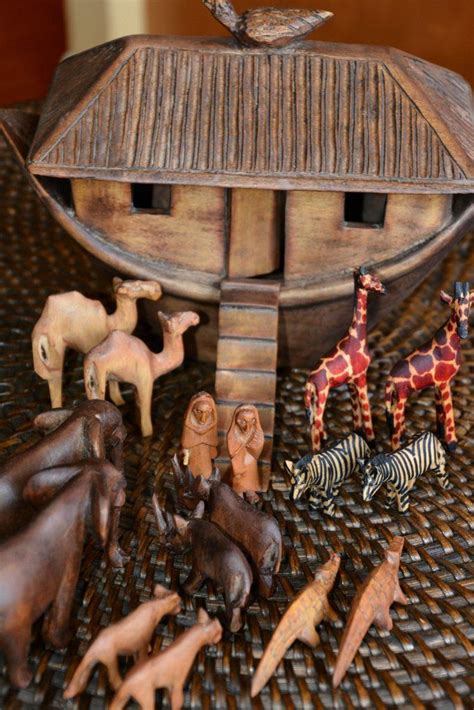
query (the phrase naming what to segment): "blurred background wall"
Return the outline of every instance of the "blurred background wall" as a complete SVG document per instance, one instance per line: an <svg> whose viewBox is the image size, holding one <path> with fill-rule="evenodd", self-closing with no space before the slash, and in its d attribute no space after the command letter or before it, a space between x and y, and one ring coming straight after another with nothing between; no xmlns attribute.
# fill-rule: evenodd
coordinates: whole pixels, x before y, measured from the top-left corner
<svg viewBox="0 0 474 710"><path fill-rule="evenodd" d="M54 67L65 50L76 52L117 36L146 32L161 34L225 35L226 31L212 17L200 0L0 0L0 105L30 98L40 98L45 94ZM474 83L473 33L474 25L474 0L234 0L238 12L248 8L269 5L280 7L317 7L334 11L335 17L314 34L315 38L326 41L348 42L391 45L455 70Z"/></svg>

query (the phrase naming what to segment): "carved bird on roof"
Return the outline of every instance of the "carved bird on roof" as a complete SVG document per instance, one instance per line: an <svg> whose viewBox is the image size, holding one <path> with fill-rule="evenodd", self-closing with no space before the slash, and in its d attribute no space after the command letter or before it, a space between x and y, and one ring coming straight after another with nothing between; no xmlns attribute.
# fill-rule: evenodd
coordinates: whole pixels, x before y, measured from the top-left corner
<svg viewBox="0 0 474 710"><path fill-rule="evenodd" d="M327 21L334 14L328 11L266 8L252 9L238 15L231 0L203 0L204 5L210 10L216 19L228 29L243 44L247 46L274 47L285 47L303 38L317 27Z"/></svg>

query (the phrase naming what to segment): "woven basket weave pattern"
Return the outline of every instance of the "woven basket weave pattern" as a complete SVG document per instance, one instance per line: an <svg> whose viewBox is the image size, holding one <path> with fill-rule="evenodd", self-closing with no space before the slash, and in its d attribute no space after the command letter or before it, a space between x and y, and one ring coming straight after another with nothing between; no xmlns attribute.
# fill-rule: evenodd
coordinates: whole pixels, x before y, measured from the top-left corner
<svg viewBox="0 0 474 710"><path fill-rule="evenodd" d="M309 440L302 400L305 372L294 370L279 374L273 491L265 496L264 508L275 515L284 534L285 557L275 594L270 600L256 599L250 606L244 631L200 652L185 692L185 707L248 708L251 676L290 597L310 579L317 565L326 559L328 547L345 554L331 601L341 620L320 625L321 645L314 652L297 641L261 695L253 701L253 707L280 708L378 707L400 705L416 708L472 707L474 684L472 554L474 543L472 508L474 440L474 350L471 339L463 344L464 363L454 383L453 394L460 447L448 460L452 490L444 491L430 473L419 480L411 496L411 509L406 517L385 509L382 493L371 503L363 503L360 486L354 478L343 486L335 518L326 518L290 501L282 461L307 453ZM7 710L68 707L61 694L78 661L100 628L120 618L149 597L156 582L176 588L189 571L189 557L171 557L159 547L149 499L156 478L161 500L172 510L169 458L177 449L186 404L196 391L213 388L213 368L191 363L156 383L153 405L155 434L151 442L140 439L135 421L132 391L126 389L125 419L129 433L126 447L127 501L122 517L122 544L131 557L123 573L113 573L105 564L104 554L91 543L87 545L76 595L72 624L75 636L65 652L46 650L36 624L30 656L36 675L31 687L20 692L10 689L0 660L0 706ZM33 374L30 333L48 294L75 288L110 304L111 273L81 249L56 225L31 191L2 141L0 145L0 295L0 457L4 460L39 437L31 428L32 417L48 408L48 386ZM439 288L450 290L455 279L474 280L473 240L468 237L407 302L369 337L374 362L368 373L375 425L380 445L388 445L383 409L383 389L386 373L397 358L429 338L448 312L438 301ZM394 533L406 536L401 568L401 585L411 604L392 608L394 627L391 633L370 630L338 693L331 689L330 676L355 587L380 560L388 540ZM208 583L193 599L185 598L184 612L160 625L153 650L158 651L194 621L196 607L205 604L210 614L223 612L222 598ZM407 411L408 433L435 428L434 392L427 391L411 399ZM343 389L331 396L326 413L330 436L340 436L352 428L349 394ZM104 708L111 695L102 667L93 676L80 701L80 708ZM67 405L83 398L82 372L78 358L68 357L63 391ZM140 332L153 347L154 339L142 324ZM158 696L168 708L167 694Z"/></svg>

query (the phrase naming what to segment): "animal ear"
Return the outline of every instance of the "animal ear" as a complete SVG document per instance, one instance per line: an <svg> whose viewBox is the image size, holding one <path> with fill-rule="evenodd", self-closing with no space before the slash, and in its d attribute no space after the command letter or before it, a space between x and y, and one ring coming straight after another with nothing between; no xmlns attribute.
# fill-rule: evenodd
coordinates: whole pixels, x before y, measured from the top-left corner
<svg viewBox="0 0 474 710"><path fill-rule="evenodd" d="M48 412L41 413L34 418L33 423L34 428L44 433L48 433L56 429L72 415L73 411L68 409L56 409Z"/></svg>
<svg viewBox="0 0 474 710"><path fill-rule="evenodd" d="M443 290L440 291L440 296L441 302L448 303L446 304L451 305L453 301L453 298L447 293Z"/></svg>
<svg viewBox="0 0 474 710"><path fill-rule="evenodd" d="M121 278L117 277L114 277L112 282L113 284L113 288L114 292L118 292L116 291L121 287L124 282Z"/></svg>
<svg viewBox="0 0 474 710"><path fill-rule="evenodd" d="M197 622L201 624L204 624L210 621L210 618L205 609L201 607L198 611L197 616Z"/></svg>
<svg viewBox="0 0 474 710"><path fill-rule="evenodd" d="M199 519L203 518L204 513L205 509L205 505L204 501L200 501L193 512L191 517L194 519Z"/></svg>
<svg viewBox="0 0 474 710"><path fill-rule="evenodd" d="M187 528L189 523L185 519L180 516L176 514L172 516L172 517L176 526L177 531L180 536L182 536L186 534Z"/></svg>
<svg viewBox="0 0 474 710"><path fill-rule="evenodd" d="M291 474L293 474L295 466L293 462L289 460L285 460L285 467L287 471Z"/></svg>
<svg viewBox="0 0 474 710"><path fill-rule="evenodd" d="M44 504L53 498L67 483L78 475L82 470L82 465L72 465L67 466L51 468L40 471L31 478L23 489L22 496L25 501L38 505Z"/></svg>

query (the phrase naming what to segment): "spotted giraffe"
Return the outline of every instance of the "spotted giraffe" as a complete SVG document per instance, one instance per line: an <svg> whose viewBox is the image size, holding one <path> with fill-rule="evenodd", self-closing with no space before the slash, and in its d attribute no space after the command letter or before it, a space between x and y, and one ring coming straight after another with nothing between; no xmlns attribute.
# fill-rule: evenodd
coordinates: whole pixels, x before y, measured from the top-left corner
<svg viewBox="0 0 474 710"><path fill-rule="evenodd" d="M368 399L366 374L371 361L367 343L367 309L368 295L370 291L385 295L386 289L378 278L368 273L366 268L361 267L356 274L355 309L352 322L348 332L327 356L323 357L308 377L305 389L305 405L311 425L311 436L313 451L319 451L325 438L324 425L324 413L330 389L348 383L350 391L354 426L355 431L364 431L367 441L374 441L374 436L369 399Z"/></svg>
<svg viewBox="0 0 474 710"><path fill-rule="evenodd" d="M441 290L440 296L443 303L447 303L451 309L451 315L444 325L436 332L432 340L428 342L395 364L388 376L385 391L385 404L387 419L392 438L392 449L396 450L400 448L402 438L405 432L405 407L408 397L412 392L422 390L431 386L435 386L435 395L438 435L444 439L449 450L454 450L457 442L450 383L458 371L462 361L461 348L461 340L468 337L468 321L470 309L474 301L474 291L469 292L469 282L456 282L454 297Z"/></svg>

